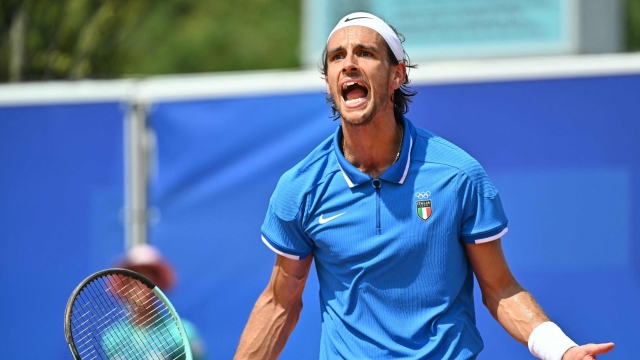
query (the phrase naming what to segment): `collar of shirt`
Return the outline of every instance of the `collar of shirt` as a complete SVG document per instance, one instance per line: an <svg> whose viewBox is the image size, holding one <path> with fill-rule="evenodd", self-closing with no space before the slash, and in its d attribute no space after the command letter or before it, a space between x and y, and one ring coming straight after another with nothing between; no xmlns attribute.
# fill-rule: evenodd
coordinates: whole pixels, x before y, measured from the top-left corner
<svg viewBox="0 0 640 360"><path fill-rule="evenodd" d="M386 170L380 177L380 179L390 182L402 184L406 178L409 169L411 152L416 133L415 126L405 117L403 117L404 131L404 135L402 143L402 147L399 159ZM346 160L340 149L339 141L342 128L340 125L334 134L333 143L334 151L341 171L347 183L350 188L360 185L373 179L372 177L362 172Z"/></svg>

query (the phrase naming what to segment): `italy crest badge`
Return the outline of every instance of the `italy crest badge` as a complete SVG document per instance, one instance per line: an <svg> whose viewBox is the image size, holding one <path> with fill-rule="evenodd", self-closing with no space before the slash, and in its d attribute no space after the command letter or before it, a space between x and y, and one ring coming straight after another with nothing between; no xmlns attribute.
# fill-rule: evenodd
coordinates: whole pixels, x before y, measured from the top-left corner
<svg viewBox="0 0 640 360"><path fill-rule="evenodd" d="M431 216L432 212L432 201L430 200L424 200L420 201L416 201L416 210L418 217L422 219L422 220L426 220Z"/></svg>

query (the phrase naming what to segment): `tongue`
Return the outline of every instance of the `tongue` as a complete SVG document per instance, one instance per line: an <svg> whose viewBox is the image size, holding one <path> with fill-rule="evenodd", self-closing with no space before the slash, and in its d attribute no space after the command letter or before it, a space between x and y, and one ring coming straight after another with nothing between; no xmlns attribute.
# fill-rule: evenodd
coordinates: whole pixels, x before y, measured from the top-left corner
<svg viewBox="0 0 640 360"><path fill-rule="evenodd" d="M366 94L364 90L360 88L355 88L351 90L346 94L346 99L349 100L360 98L362 98L366 96Z"/></svg>

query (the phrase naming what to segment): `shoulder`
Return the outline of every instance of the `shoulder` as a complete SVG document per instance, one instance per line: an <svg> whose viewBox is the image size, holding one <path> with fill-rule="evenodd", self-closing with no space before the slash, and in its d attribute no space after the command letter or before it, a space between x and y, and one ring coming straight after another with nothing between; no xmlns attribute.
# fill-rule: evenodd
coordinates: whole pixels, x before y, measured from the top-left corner
<svg viewBox="0 0 640 360"><path fill-rule="evenodd" d="M291 220L296 217L307 194L316 187L323 183L330 174L340 171L334 154L333 135L326 139L297 164L282 175L270 200L270 206L277 216L284 220Z"/></svg>
<svg viewBox="0 0 640 360"><path fill-rule="evenodd" d="M453 170L457 171L460 179L458 183L470 182L484 197L492 197L496 195L497 191L489 179L484 169L478 161L460 147L441 137L425 129L416 127L416 156L412 160L424 162L425 163L438 164L449 167Z"/></svg>

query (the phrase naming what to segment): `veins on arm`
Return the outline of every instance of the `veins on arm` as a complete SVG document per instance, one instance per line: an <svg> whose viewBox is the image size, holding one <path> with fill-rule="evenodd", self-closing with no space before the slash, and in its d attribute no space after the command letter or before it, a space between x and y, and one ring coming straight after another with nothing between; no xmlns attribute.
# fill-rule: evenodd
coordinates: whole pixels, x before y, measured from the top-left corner
<svg viewBox="0 0 640 360"><path fill-rule="evenodd" d="M524 289L517 281L511 272L502 251L501 240L496 240L481 244L465 244L466 251L482 293L482 301L492 315L510 335L520 342L526 345L530 334L541 323L550 320L531 294Z"/></svg>
<svg viewBox="0 0 640 360"><path fill-rule="evenodd" d="M234 359L276 359L284 347L298 320L302 307L302 295L312 260L311 256L302 260L293 260L277 255L276 261L269 284L257 300L240 340Z"/></svg>

